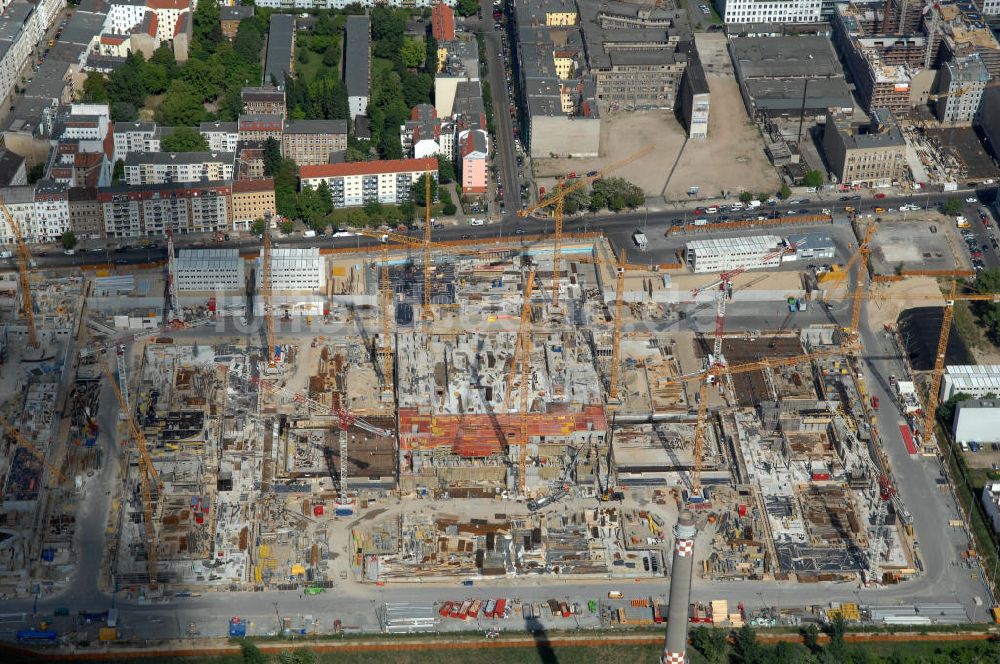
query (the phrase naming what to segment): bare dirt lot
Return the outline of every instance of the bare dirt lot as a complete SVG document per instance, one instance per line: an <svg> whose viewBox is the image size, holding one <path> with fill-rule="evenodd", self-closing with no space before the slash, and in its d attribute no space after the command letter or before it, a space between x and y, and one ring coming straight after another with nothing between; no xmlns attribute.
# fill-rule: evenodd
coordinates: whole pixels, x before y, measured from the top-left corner
<svg viewBox="0 0 1000 664"><path fill-rule="evenodd" d="M671 111L604 112L601 119L601 157L585 159L546 159L533 161L536 184L549 190L555 183L555 177L572 172L580 174L601 169L653 145L655 149L652 153L615 171L614 175L628 180L643 188L648 197L662 196L667 200L687 200L687 190L697 185L703 198L719 196L722 190L736 191L773 192L780 186L779 178L766 157L760 135L747 116L726 48L725 36L720 33L697 34L699 52L702 56L711 93L711 107L708 139L685 143L685 130Z"/></svg>
<svg viewBox="0 0 1000 664"><path fill-rule="evenodd" d="M604 168L610 164L623 160L651 145L655 146L655 151L615 171L614 176L623 178L643 188L648 196L658 196L663 189L666 179L684 140L684 132L672 113L668 111L638 111L634 112L605 112L601 118L601 156L596 158L585 158L537 159L533 161L537 185L549 190L555 185L555 177L575 171L580 174Z"/></svg>
<svg viewBox="0 0 1000 664"><path fill-rule="evenodd" d="M950 269L970 269L968 253L963 250L962 240L950 218L935 212L920 211L904 214L896 213L883 216L872 242L872 263L877 274L891 275L898 266L911 270Z"/></svg>

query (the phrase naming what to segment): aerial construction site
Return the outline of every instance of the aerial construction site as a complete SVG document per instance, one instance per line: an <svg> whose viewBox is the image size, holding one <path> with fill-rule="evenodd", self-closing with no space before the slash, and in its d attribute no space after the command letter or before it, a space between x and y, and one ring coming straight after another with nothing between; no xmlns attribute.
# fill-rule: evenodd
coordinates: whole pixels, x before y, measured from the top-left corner
<svg viewBox="0 0 1000 664"><path fill-rule="evenodd" d="M4 382L0 591L11 597L58 591L85 561L94 566L97 587L149 599L209 591L323 590L344 584L404 584L518 578L653 579L669 575L674 525L683 509L694 514L694 579L896 583L919 575L922 566L908 508L897 495L859 360L862 291L848 283L852 270L862 282L871 229L842 227L860 245L824 278L792 259L797 244L766 241L754 264L729 264L705 276L687 260L647 265L596 233L448 243L370 231L374 246L324 250L274 246L268 234L258 251L170 248L167 264L114 271L98 268L61 275L39 271L3 281ZM810 307L837 313L843 322L796 323ZM922 441L914 420L902 423L918 455Z"/></svg>

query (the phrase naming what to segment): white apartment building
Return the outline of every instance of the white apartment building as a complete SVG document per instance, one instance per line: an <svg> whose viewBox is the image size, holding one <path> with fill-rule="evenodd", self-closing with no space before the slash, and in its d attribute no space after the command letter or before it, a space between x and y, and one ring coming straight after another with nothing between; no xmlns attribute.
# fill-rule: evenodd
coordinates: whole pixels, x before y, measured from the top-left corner
<svg viewBox="0 0 1000 664"><path fill-rule="evenodd" d="M26 243L54 242L70 228L68 196L68 186L63 183L45 180L32 185L16 186L0 188L0 194L18 225ZM13 231L5 220L0 220L0 244L5 245L15 244L16 240Z"/></svg>
<svg viewBox="0 0 1000 664"><path fill-rule="evenodd" d="M326 279L325 260L318 247L305 248L275 247L272 251L271 263L272 291L313 291L325 289ZM256 286L260 290L262 272L261 257L257 257L255 266Z"/></svg>
<svg viewBox="0 0 1000 664"><path fill-rule="evenodd" d="M239 138L238 122L225 122L218 121L212 122L201 123L198 130L206 140L210 151L215 152L228 152L237 153Z"/></svg>
<svg viewBox="0 0 1000 664"><path fill-rule="evenodd" d="M799 0L769 1L747 0L720 0L716 5L720 15L725 23L803 23L819 22L821 17L822 0Z"/></svg>
<svg viewBox="0 0 1000 664"><path fill-rule="evenodd" d="M176 259L176 275L178 291L196 292L213 291L245 291L245 262L239 255L239 249L180 249Z"/></svg>
<svg viewBox="0 0 1000 664"><path fill-rule="evenodd" d="M376 201L386 204L396 204L410 199L410 188L425 173L437 180L438 164L436 157L426 158L302 166L300 170L300 186L316 188L325 180L330 190L334 207L360 206L367 202Z"/></svg>
<svg viewBox="0 0 1000 664"><path fill-rule="evenodd" d="M980 4L981 12L985 15L996 15L1000 14L1000 0L981 0Z"/></svg>
<svg viewBox="0 0 1000 664"><path fill-rule="evenodd" d="M782 238L772 235L711 239L691 241L686 244L686 258L688 266L696 273L718 273L744 266L748 269L759 269L780 266L782 258L778 251L783 245Z"/></svg>
<svg viewBox="0 0 1000 664"><path fill-rule="evenodd" d="M172 41L177 33L177 24L182 15L191 11L192 3L188 0L145 0L146 4L157 16L157 30L156 37L162 42Z"/></svg>
<svg viewBox="0 0 1000 664"><path fill-rule="evenodd" d="M943 403L957 393L965 393L976 399L981 399L990 395L1000 396L1000 365L950 365L945 367L945 371L942 382L940 399Z"/></svg>
<svg viewBox="0 0 1000 664"><path fill-rule="evenodd" d="M34 196L34 213L33 223L29 225L28 234L37 242L51 242L56 240L64 233L70 229L70 220L68 191L69 187L67 183L48 180L36 182Z"/></svg>
<svg viewBox="0 0 1000 664"><path fill-rule="evenodd" d="M233 180L236 153L231 152L208 152L176 153L130 153L125 160L125 181L130 185L138 185Z"/></svg>
<svg viewBox="0 0 1000 664"><path fill-rule="evenodd" d="M102 29L102 34L121 35L128 35L133 27L142 21L147 11L147 5L145 0L114 0L107 8L107 14Z"/></svg>
<svg viewBox="0 0 1000 664"><path fill-rule="evenodd" d="M124 160L130 153L139 153L160 152L161 132L155 123L147 122L131 122L127 123L115 123L113 133L113 155L114 161Z"/></svg>

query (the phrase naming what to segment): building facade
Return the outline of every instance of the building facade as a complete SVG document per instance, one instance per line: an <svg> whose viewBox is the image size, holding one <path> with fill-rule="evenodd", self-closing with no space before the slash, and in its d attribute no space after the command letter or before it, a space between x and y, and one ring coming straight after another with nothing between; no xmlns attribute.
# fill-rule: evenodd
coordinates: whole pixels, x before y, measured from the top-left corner
<svg viewBox="0 0 1000 664"><path fill-rule="evenodd" d="M466 132L460 141L459 152L460 177L462 185L462 192L470 194L486 194L488 187L488 136L485 130L477 129Z"/></svg>
<svg viewBox="0 0 1000 664"><path fill-rule="evenodd" d="M685 252L687 265L696 273L718 273L744 266L748 269L759 269L776 267L781 264L782 260L779 250L785 245L780 237L771 235L718 239L695 240L687 243Z"/></svg>
<svg viewBox="0 0 1000 664"><path fill-rule="evenodd" d="M315 291L324 289L326 284L325 260L318 247L303 248L277 247L272 249L271 260L272 291ZM259 256L256 260L256 285L259 291L262 275L261 260Z"/></svg>
<svg viewBox="0 0 1000 664"><path fill-rule="evenodd" d="M68 191L68 200L70 229L80 238L100 239L104 237L104 226L101 211L101 207L97 199L97 187L71 187Z"/></svg>
<svg viewBox="0 0 1000 664"><path fill-rule="evenodd" d="M41 180L35 184L34 197L34 214L33 225L29 227L28 232L35 237L37 242L52 242L58 240L62 234L70 229L70 221L68 192L69 186L65 183L48 180Z"/></svg>
<svg viewBox="0 0 1000 664"><path fill-rule="evenodd" d="M839 183L852 186L887 187L904 180L908 171L906 160L906 144L902 134L888 110L878 109L872 113L871 122L867 127L854 127L844 118L838 115L829 115L824 132L823 149L832 172Z"/></svg>
<svg viewBox="0 0 1000 664"><path fill-rule="evenodd" d="M973 54L967 57L957 58L944 64L939 73L940 81L938 97L935 103L935 114L940 122L965 123L972 122L978 112L986 86L990 80L990 75L979 54Z"/></svg>
<svg viewBox="0 0 1000 664"><path fill-rule="evenodd" d="M346 151L347 143L348 124L346 120L292 120L287 123L281 136L281 144L282 156L293 160L299 165L313 165L330 163L332 154Z"/></svg>
<svg viewBox="0 0 1000 664"><path fill-rule="evenodd" d="M280 141L284 130L284 116L275 114L251 114L238 116L238 141L263 142L270 138Z"/></svg>
<svg viewBox="0 0 1000 664"><path fill-rule="evenodd" d="M287 115L286 106L286 99L284 89L280 87L276 88L272 86L265 86L261 87L249 87L241 89L241 98L244 115Z"/></svg>
<svg viewBox="0 0 1000 664"><path fill-rule="evenodd" d="M238 231L249 230L254 221L258 219L265 219L276 214L274 183L272 178L251 180L240 180L233 182L231 202L232 214L232 229Z"/></svg>
<svg viewBox="0 0 1000 664"><path fill-rule="evenodd" d="M957 393L964 393L975 399L980 399L1000 395L1000 365L950 365L945 367L945 371L942 382L940 402L945 402Z"/></svg>
<svg viewBox="0 0 1000 664"><path fill-rule="evenodd" d="M716 4L720 15L725 23L815 23L821 21L822 0L794 0L778 1L740 0L719 0Z"/></svg>
<svg viewBox="0 0 1000 664"><path fill-rule="evenodd" d="M105 226L106 237L115 239L148 236L163 236L167 230L180 234L192 232L224 232L229 229L231 186L230 182L201 182L107 187L98 189L98 198Z"/></svg>
<svg viewBox="0 0 1000 664"><path fill-rule="evenodd" d="M175 263L177 290L181 292L204 292L229 291L246 292L245 262L239 255L239 249L179 249Z"/></svg>
<svg viewBox="0 0 1000 664"><path fill-rule="evenodd" d="M160 153L141 153L129 154L125 161L125 182L133 186L172 183L183 183L207 181L233 180L236 154L229 152L212 152Z"/></svg>
<svg viewBox="0 0 1000 664"><path fill-rule="evenodd" d="M437 158L425 158L304 166L300 168L300 186L316 188L325 180L330 190L334 208L359 206L372 201L388 204L395 204L409 200L412 186L424 173L437 180L438 164Z"/></svg>
<svg viewBox="0 0 1000 664"><path fill-rule="evenodd" d="M689 139L707 139L710 107L710 92L700 60L695 53L690 60L682 78L680 90L680 101L681 115L685 123Z"/></svg>
<svg viewBox="0 0 1000 664"><path fill-rule="evenodd" d="M130 122L126 123L115 123L113 131L113 157L115 162L123 160L131 153L137 153L160 152L161 132L156 124L151 122Z"/></svg>
<svg viewBox="0 0 1000 664"><path fill-rule="evenodd" d="M239 140L239 126L237 122L225 122L218 121L214 122L202 123L199 126L199 132L206 140L209 152L229 152L233 153L237 152Z"/></svg>

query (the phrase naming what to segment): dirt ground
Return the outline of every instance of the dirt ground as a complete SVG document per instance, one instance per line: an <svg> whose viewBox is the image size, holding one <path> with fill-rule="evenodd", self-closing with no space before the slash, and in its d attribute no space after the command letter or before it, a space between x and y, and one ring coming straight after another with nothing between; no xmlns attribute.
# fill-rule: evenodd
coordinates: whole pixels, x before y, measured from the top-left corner
<svg viewBox="0 0 1000 664"><path fill-rule="evenodd" d="M895 324L901 312L905 309L930 306L944 306L944 296L936 279L931 277L909 277L903 281L873 285L867 308L868 325L873 329L879 329L886 323Z"/></svg>
<svg viewBox="0 0 1000 664"><path fill-rule="evenodd" d="M767 159L760 135L746 115L737 83L732 76L708 73L707 77L711 95L711 105L708 136L704 141L689 141L674 173L664 192L666 200L684 199L690 186L700 187L700 197L718 197L723 190L732 191L774 192L780 185L779 177Z"/></svg>
<svg viewBox="0 0 1000 664"><path fill-rule="evenodd" d="M625 159L653 144L656 149L651 153L614 171L614 176L623 178L641 187L648 196L657 196L662 191L671 168L684 140L684 133L673 114L668 111L638 111L634 112L606 112L601 116L601 156L596 158L585 158L537 159L533 161L536 184L549 190L555 185L555 176L575 172L582 174L594 170L600 170L608 165Z"/></svg>

